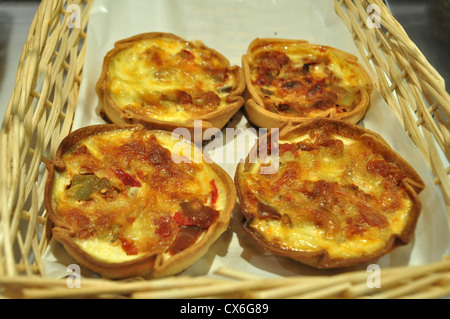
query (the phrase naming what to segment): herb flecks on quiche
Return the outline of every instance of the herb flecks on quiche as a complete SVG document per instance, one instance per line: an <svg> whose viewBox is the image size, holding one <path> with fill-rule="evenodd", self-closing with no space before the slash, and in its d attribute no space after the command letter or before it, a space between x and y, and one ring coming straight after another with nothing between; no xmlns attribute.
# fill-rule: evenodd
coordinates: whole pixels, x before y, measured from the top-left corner
<svg viewBox="0 0 450 319"><path fill-rule="evenodd" d="M234 185L229 175L216 165L205 161L199 149L190 143L164 131L149 131L140 126L116 125L97 125L80 129L70 134L59 147L56 160L48 163L49 175L46 192L46 206L54 226L52 230L53 237L62 243L69 253L81 264L107 277L119 278L142 275L156 277L177 273L187 268L204 254L208 248L227 228L236 197ZM184 148L174 147L184 143Z"/></svg>
<svg viewBox="0 0 450 319"><path fill-rule="evenodd" d="M412 238L421 207L418 195L424 187L422 180L410 165L389 147L380 136L350 123L327 119L315 119L296 126L288 125L281 129L279 143L270 145L279 149L279 170L273 174L261 174L261 163L257 160L239 164L234 178L245 220L244 227L258 243L268 250L318 268L339 268L367 262L391 252L395 247L407 244Z"/></svg>
<svg viewBox="0 0 450 319"><path fill-rule="evenodd" d="M178 127L191 128L194 120L204 120L204 127L215 127L221 129L243 104L243 93L245 85L242 69L237 66L231 66L228 60L218 52L197 41L189 42L173 34L156 32L137 35L117 42L114 48L106 54L101 74L97 83L97 92L104 115L113 123L139 123L152 128L171 130Z"/></svg>
<svg viewBox="0 0 450 319"><path fill-rule="evenodd" d="M256 39L250 44L247 54L243 56L243 64L248 90L248 99L245 106L250 121L259 126L266 127L278 127L286 121L297 123L316 117L324 117L345 120L355 124L363 117L369 104L372 87L371 81L366 71L358 62L355 56L332 47L312 44L305 41L280 39Z"/></svg>

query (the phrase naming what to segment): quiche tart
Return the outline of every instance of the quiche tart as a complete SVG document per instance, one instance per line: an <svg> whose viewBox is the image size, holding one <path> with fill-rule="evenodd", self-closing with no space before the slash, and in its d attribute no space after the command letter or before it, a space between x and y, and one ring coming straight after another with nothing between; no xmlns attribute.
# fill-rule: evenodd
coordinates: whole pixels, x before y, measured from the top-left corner
<svg viewBox="0 0 450 319"><path fill-rule="evenodd" d="M418 195L425 187L420 177L410 165L401 157L377 134L353 124L337 120L318 118L299 124L282 126L278 136L270 136L267 150L263 152L254 147L244 162L238 165L235 176L235 182L245 221L243 226L259 244L269 251L317 268L326 269L349 267L374 260L409 242L413 236L421 207ZM276 157L277 151L279 156L277 169L270 172L262 173L268 161L259 154Z"/></svg>
<svg viewBox="0 0 450 319"><path fill-rule="evenodd" d="M343 120L356 124L365 114L370 102L370 96L373 86L369 75L359 63L355 56L332 47L310 43L306 41L285 39L263 39L257 38L249 45L247 54L243 56L242 61L247 88L245 108L249 121L258 126L268 128L278 127L287 121L295 123L301 123L311 118L322 117Z"/></svg>
<svg viewBox="0 0 450 319"><path fill-rule="evenodd" d="M149 130L140 125L103 124L81 128L68 135L59 146L55 160L47 162L49 176L45 193L45 203L52 226L52 235L78 263L108 278L123 278L135 276L162 277L178 273L190 266L203 255L214 241L228 228L230 217L236 201L236 192L232 178L222 169L203 156L200 150L189 141L163 130Z"/></svg>
<svg viewBox="0 0 450 319"><path fill-rule="evenodd" d="M101 74L96 85L102 115L112 122L118 124L138 123L152 129L173 130L181 126L193 131L195 120L203 121L201 126L205 130L210 127L221 129L240 108L244 101L242 95L245 88L245 83L242 68L238 66L231 66L228 60L220 53L206 46L200 41L187 41L173 34L167 33L153 32L138 35L116 42L114 48L107 53L104 59Z"/></svg>

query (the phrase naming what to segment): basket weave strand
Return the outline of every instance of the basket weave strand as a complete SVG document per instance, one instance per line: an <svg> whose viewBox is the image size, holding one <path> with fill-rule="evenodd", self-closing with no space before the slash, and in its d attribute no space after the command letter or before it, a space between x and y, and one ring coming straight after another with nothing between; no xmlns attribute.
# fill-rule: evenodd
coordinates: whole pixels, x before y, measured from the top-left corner
<svg viewBox="0 0 450 319"><path fill-rule="evenodd" d="M282 278L266 278L250 276L246 278L232 269L219 269L214 278L185 276L151 280L133 279L125 281L112 281L89 278L82 278L78 289L68 289L67 279L48 279L40 277L31 276L0 277L0 285L4 287L6 296L16 298L46 299L63 298L85 298L89 297L108 298L154 299L197 298L213 297L218 298L228 298L263 299L278 298L295 299L326 298L343 299L354 298L437 298L448 295L450 291L450 260L434 264L412 268L407 266L382 270L380 278L380 288L367 285L369 274L365 271L350 272L337 275L312 277L302 276L295 276L288 279Z"/></svg>
<svg viewBox="0 0 450 319"><path fill-rule="evenodd" d="M445 88L445 81L427 60L402 27L392 16L387 8L381 0L367 1L360 1L338 0L335 4L335 10L347 26L352 34L365 66L369 69L382 96L400 119L404 129L421 152L435 177L434 181L441 189L449 212L450 196L449 168L450 143L449 120L450 112L450 97ZM380 9L381 28L369 28L366 23L368 17L367 6L376 4Z"/></svg>
<svg viewBox="0 0 450 319"><path fill-rule="evenodd" d="M86 38L91 0L43 0L40 5L31 25L18 66L15 87L6 111L0 134L0 290L4 296L14 298L71 298L84 297L137 298L187 298L210 297L263 298L437 298L450 295L450 261L446 260L423 266L410 266L382 269L381 288L373 289L366 283L369 275L366 271L352 271L340 274L309 277L265 278L231 269L219 269L212 277L173 277L155 280L110 281L83 277L81 289L67 289L67 280L46 278L42 257L49 245L46 226L47 218L43 202L44 189L47 176L43 161L52 157L61 140L70 132L76 108L86 52ZM381 0L334 0L335 9L352 34L364 64L371 73L376 86L400 120L405 130L423 154L450 211L450 187L449 172L450 136L448 120L450 116L450 99L441 76L429 63L386 7ZM376 4L380 8L381 28L371 28L366 24L368 4ZM67 12L70 4L77 4L81 10L81 28L69 28L67 22L71 12Z"/></svg>
<svg viewBox="0 0 450 319"><path fill-rule="evenodd" d="M46 176L42 161L54 154L60 140L70 132L77 102L82 69L86 50L85 41L89 7L93 2L46 0L42 1L32 22L22 53L17 72L15 87L6 111L1 130L1 160L0 164L1 192L0 276L14 276L20 273L31 274L44 272L40 257L47 246L44 234L46 218L43 206L43 194ZM81 28L69 28L66 22L70 15L65 9L70 4L77 4L82 11Z"/></svg>

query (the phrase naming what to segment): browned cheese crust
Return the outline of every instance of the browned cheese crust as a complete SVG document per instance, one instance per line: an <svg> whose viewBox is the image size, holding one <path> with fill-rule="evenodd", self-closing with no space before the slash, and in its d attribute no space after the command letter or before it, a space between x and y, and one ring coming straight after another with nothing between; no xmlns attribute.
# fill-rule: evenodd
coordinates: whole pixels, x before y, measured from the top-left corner
<svg viewBox="0 0 450 319"><path fill-rule="evenodd" d="M317 268L326 269L348 267L371 261L388 253L397 247L408 244L413 237L421 206L418 195L425 187L420 177L410 165L401 157L376 133L347 122L327 119L313 119L298 125L287 124L280 129L278 147L274 138L265 154L271 154L274 148L279 148L279 168L274 174L261 174L260 161L256 159L259 153L255 145L246 161L238 165L235 176L235 182L242 211L245 217L244 227L257 243L269 251Z"/></svg>
<svg viewBox="0 0 450 319"><path fill-rule="evenodd" d="M62 142L57 150L56 159L46 163L49 174L45 192L45 205L49 215L49 228L54 239L62 244L70 255L83 266L108 278L123 278L136 276L153 277L163 277L179 273L189 267L203 255L214 241L227 229L236 200L236 192L233 181L223 169L209 161L194 159L194 154L202 154L190 141L184 140L165 131L149 130L140 125L126 125L106 124L85 127L72 132ZM187 147L182 155L185 160L175 156L174 146L181 143Z"/></svg>
<svg viewBox="0 0 450 319"><path fill-rule="evenodd" d="M348 53L332 47L314 44L301 40L279 39L263 39L257 38L249 45L247 54L243 56L242 61L247 88L245 108L248 119L256 126L268 128L279 127L285 122L302 123L312 118L321 117L342 120L355 124L365 115L370 102L370 96L373 86L369 75L359 63L356 57Z"/></svg>
<svg viewBox="0 0 450 319"><path fill-rule="evenodd" d="M244 102L242 95L245 89L245 82L242 68L238 66L230 66L229 62L223 55L199 41L187 41L171 33L152 32L138 35L116 42L114 48L107 53L104 59L102 70L96 88L102 115L112 122L118 124L129 124L138 123L152 129L160 129L172 131L177 128L187 128L193 133L194 121L202 121L203 130L210 128L223 128L233 115L240 109Z"/></svg>

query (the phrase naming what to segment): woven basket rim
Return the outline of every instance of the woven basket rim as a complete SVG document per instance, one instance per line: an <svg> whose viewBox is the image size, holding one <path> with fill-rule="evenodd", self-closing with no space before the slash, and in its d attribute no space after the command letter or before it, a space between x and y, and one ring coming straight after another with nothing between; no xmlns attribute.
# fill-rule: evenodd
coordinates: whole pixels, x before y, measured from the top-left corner
<svg viewBox="0 0 450 319"><path fill-rule="evenodd" d="M78 91L82 78L89 13L93 0L55 0L41 3L34 19L22 54L15 87L2 126L0 138L1 149L0 164L2 192L3 201L0 222L7 223L9 234L0 239L3 251L0 255L0 289L6 297L19 298L89 297L95 296L149 298L184 298L217 296L234 296L240 298L282 298L286 297L317 298L358 298L363 297L386 298L408 297L415 298L437 298L450 294L450 260L445 259L429 265L400 267L385 270L393 288L375 292L367 287L367 271L351 271L345 274L315 278L297 277L286 280L261 278L232 269L219 269L216 274L219 278L192 277L168 278L146 282L131 280L124 282L113 282L101 279L85 278L86 288L67 290L67 281L40 277L44 267L40 259L30 265L23 257L19 265L10 259L14 254L11 243L17 240L20 251L35 255L42 254L49 242L44 238L38 242L32 233L15 235L21 220L45 228L46 216L39 207L42 188L39 166L56 148L60 140L70 132L78 97ZM381 0L366 1L334 0L336 13L342 18L352 34L366 66L371 72L381 93L400 118L409 136L422 152L431 154L426 157L427 163L435 178L434 182L442 192L450 214L450 167L440 159L443 155L448 160L450 152L450 134L446 119L450 114L450 99L441 76L428 62ZM383 28L369 30L361 20L364 16L365 6L372 3L380 6ZM63 24L71 13L67 9L70 4L79 5L83 18L78 29L64 30ZM31 158L29 171L20 173L13 163L23 161L27 157ZM391 80L389 76L396 75L391 66L394 60L402 70L400 80ZM380 54L384 46L395 49L393 54L387 57ZM16 205L19 200L30 200L32 205L26 208ZM30 53L44 44L53 49L48 52L42 47L38 55ZM23 73L34 67L36 74L28 79ZM58 90L63 93L52 101L50 97L52 90ZM37 148L36 140L43 141L43 149ZM414 111L408 108L410 100L414 101ZM33 131L32 138L21 140ZM409 92L411 96L406 98L405 92ZM59 110L54 105L63 105ZM50 77L45 71L53 72ZM44 59L52 62L46 65ZM8 173L11 166L14 173Z"/></svg>

